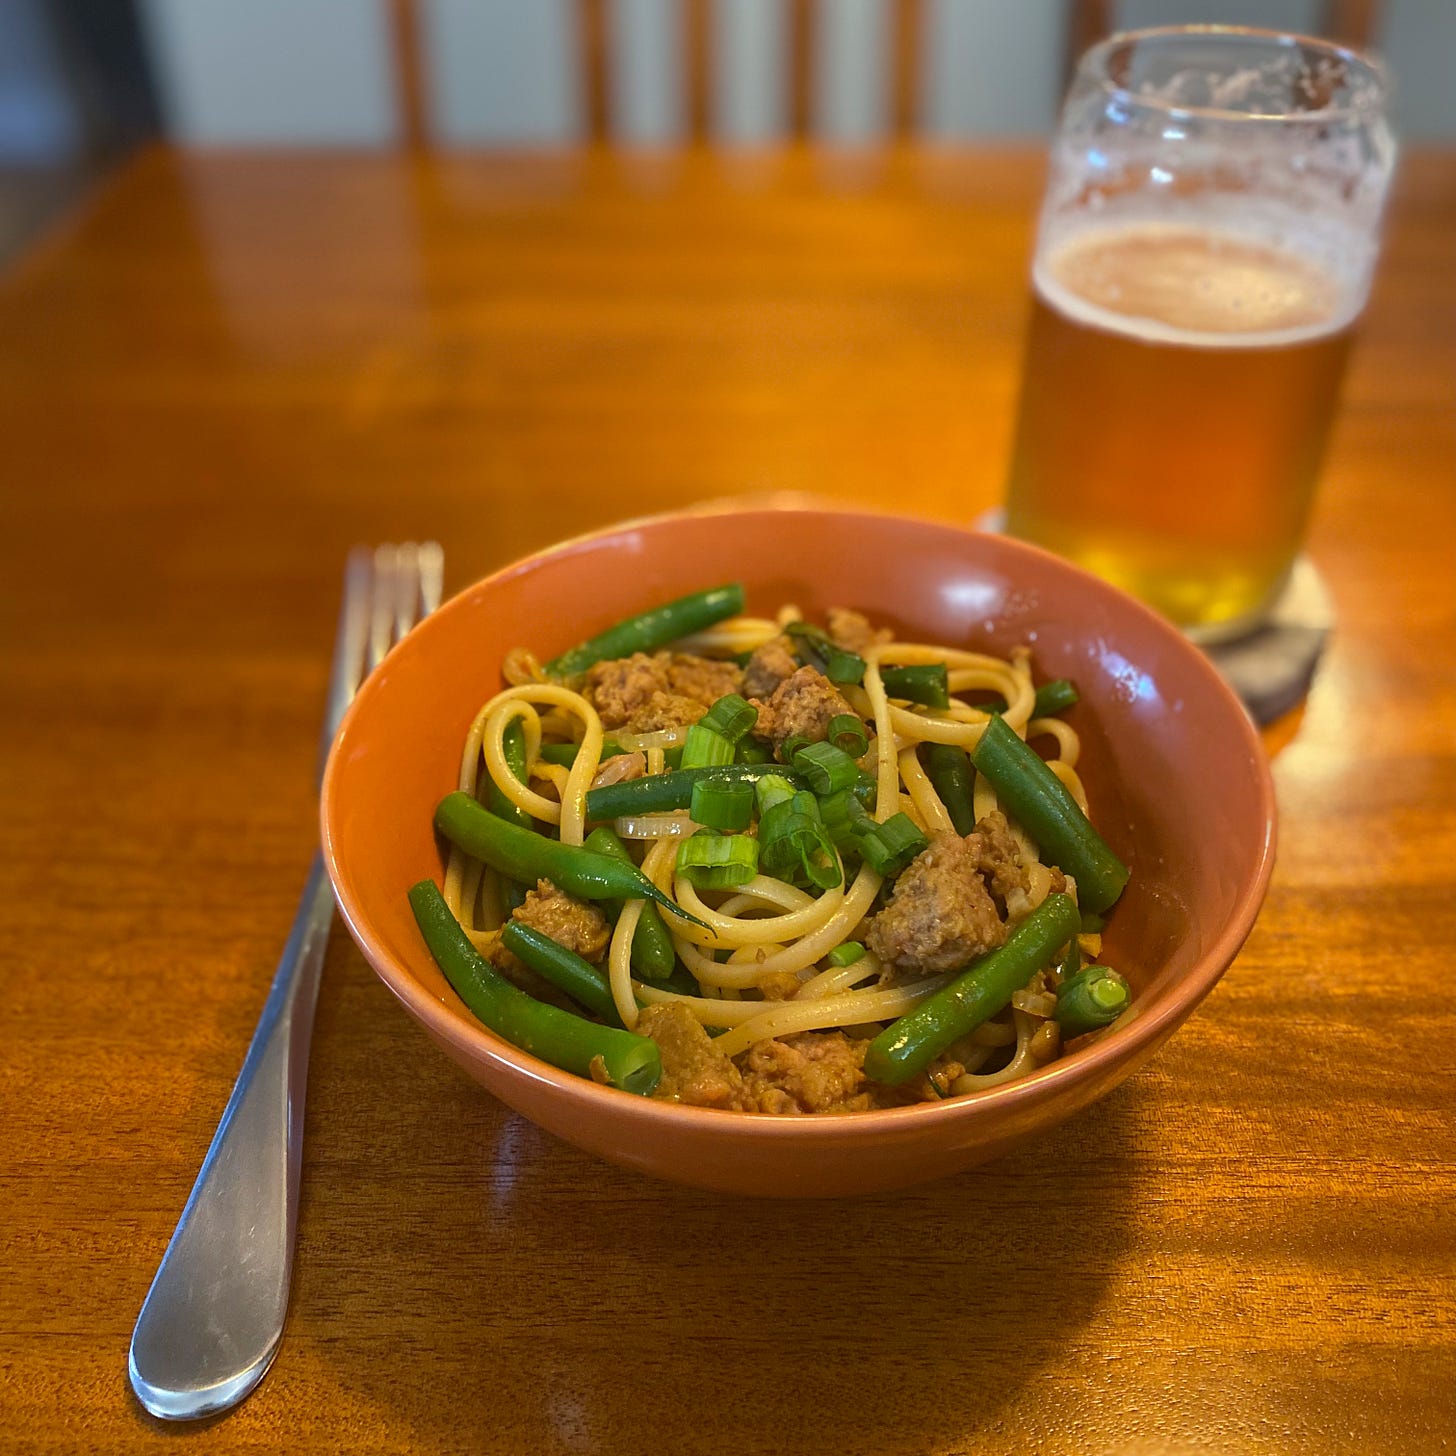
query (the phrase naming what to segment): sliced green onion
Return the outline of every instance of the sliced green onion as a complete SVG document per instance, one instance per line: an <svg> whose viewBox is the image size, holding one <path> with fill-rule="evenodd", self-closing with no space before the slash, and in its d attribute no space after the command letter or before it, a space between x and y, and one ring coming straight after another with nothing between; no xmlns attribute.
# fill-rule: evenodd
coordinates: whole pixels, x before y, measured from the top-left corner
<svg viewBox="0 0 1456 1456"><path fill-rule="evenodd" d="M862 805L868 809L874 807L878 796L878 780L875 774L861 771L853 790L855 796Z"/></svg>
<svg viewBox="0 0 1456 1456"><path fill-rule="evenodd" d="M793 755L792 765L804 778L812 792L818 795L831 794L853 786L858 780L860 772L856 763L847 753L828 742L810 743Z"/></svg>
<svg viewBox="0 0 1456 1456"><path fill-rule="evenodd" d="M928 840L905 813L898 812L859 839L862 856L877 873L887 878L897 875L919 854L928 848Z"/></svg>
<svg viewBox="0 0 1456 1456"><path fill-rule="evenodd" d="M864 723L855 714L837 714L830 720L827 731L827 741L857 760L867 751L869 739Z"/></svg>
<svg viewBox="0 0 1456 1456"><path fill-rule="evenodd" d="M772 762L774 758L772 745L766 740L748 734L739 741L736 750L736 762L743 764L760 764Z"/></svg>
<svg viewBox="0 0 1456 1456"><path fill-rule="evenodd" d="M1107 923L1107 917L1089 910L1083 910L1080 917L1080 934L1091 934L1100 933L1105 927Z"/></svg>
<svg viewBox="0 0 1456 1456"><path fill-rule="evenodd" d="M856 963L865 956L866 950L863 944L851 941L842 943L829 952L825 959L831 967L842 968Z"/></svg>
<svg viewBox="0 0 1456 1456"><path fill-rule="evenodd" d="M778 747L779 760L785 764L792 764L794 757L813 742L807 735L799 734L789 734Z"/></svg>
<svg viewBox="0 0 1456 1456"><path fill-rule="evenodd" d="M765 774L756 780L755 789L758 811L761 819L771 811L777 804L791 800L798 790L790 780L778 774Z"/></svg>
<svg viewBox="0 0 1456 1456"><path fill-rule="evenodd" d="M694 822L718 831L741 831L748 827L752 819L755 798L753 786L747 782L737 781L723 782L705 778L696 782L692 788L690 813Z"/></svg>
<svg viewBox="0 0 1456 1456"><path fill-rule="evenodd" d="M832 841L821 819L817 801L812 793L800 789L790 798L779 798L760 814L759 831L760 858L766 872L790 883L807 883L821 889L833 888L842 882L842 869Z"/></svg>
<svg viewBox="0 0 1456 1456"><path fill-rule="evenodd" d="M948 676L945 663L886 668L881 669L881 678L888 696L943 710L949 706Z"/></svg>
<svg viewBox="0 0 1456 1456"><path fill-rule="evenodd" d="M757 722L758 710L738 694L727 694L716 700L697 726L715 731L735 747Z"/></svg>
<svg viewBox="0 0 1456 1456"><path fill-rule="evenodd" d="M844 789L820 799L819 804L821 819L831 840L842 853L859 853L859 836L873 831L875 825L852 789Z"/></svg>
<svg viewBox="0 0 1456 1456"><path fill-rule="evenodd" d="M758 872L760 849L759 842L750 835L723 836L710 828L701 830L680 844L676 861L677 871L699 889L725 889L740 886L754 879Z"/></svg>
<svg viewBox="0 0 1456 1456"><path fill-rule="evenodd" d="M682 767L683 747L674 747L664 749L664 769L674 771Z"/></svg>
<svg viewBox="0 0 1456 1456"><path fill-rule="evenodd" d="M734 744L712 728L704 727L701 722L689 728L683 748L679 768L717 767L731 765L734 760Z"/></svg>

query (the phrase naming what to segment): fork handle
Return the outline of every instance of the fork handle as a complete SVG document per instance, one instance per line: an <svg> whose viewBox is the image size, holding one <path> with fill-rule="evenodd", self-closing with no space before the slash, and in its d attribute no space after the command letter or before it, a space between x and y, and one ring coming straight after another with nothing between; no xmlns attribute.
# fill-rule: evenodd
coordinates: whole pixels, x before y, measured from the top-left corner
<svg viewBox="0 0 1456 1456"><path fill-rule="evenodd" d="M232 1406L255 1386L270 1365L281 1339L287 1307L298 1207L308 1054L323 958L334 911L334 898L320 856L316 856L259 1023L221 1121L137 1320L128 1357L131 1382L146 1410L165 1419L194 1419Z"/></svg>

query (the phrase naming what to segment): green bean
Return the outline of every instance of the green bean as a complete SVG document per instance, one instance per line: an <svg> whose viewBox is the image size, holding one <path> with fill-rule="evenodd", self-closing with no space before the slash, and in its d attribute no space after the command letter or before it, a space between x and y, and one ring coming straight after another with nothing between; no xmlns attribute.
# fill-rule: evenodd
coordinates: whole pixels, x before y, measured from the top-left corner
<svg viewBox="0 0 1456 1456"><path fill-rule="evenodd" d="M972 761L993 785L1000 799L1041 848L1047 860L1075 878L1081 906L1100 913L1117 901L1128 879L1128 871L1091 824L1074 799L1041 758L998 716L991 716L978 743L971 750Z"/></svg>
<svg viewBox="0 0 1456 1456"><path fill-rule="evenodd" d="M513 719L503 732L502 745L507 765L517 780L524 784L528 779L524 732L519 719ZM483 801L491 812L517 826L529 829L533 821L529 814L511 801L493 778L487 775L487 794Z"/></svg>
<svg viewBox="0 0 1456 1456"><path fill-rule="evenodd" d="M671 938L656 906L649 902L644 905L633 939L631 950L631 964L644 979L660 982L670 975L677 960ZM584 847L624 863L633 864L629 851L610 827L602 824L586 836ZM612 906L614 913L620 913L621 903L613 901Z"/></svg>
<svg viewBox="0 0 1456 1456"><path fill-rule="evenodd" d="M549 677L557 679L575 677L598 661L627 657L636 652L649 652L742 612L744 608L744 593L742 585L734 583L691 594L617 623L602 633L574 647L546 664L544 670Z"/></svg>
<svg viewBox="0 0 1456 1456"><path fill-rule="evenodd" d="M1058 993L1055 1016L1064 1037L1069 1039L1110 1024L1128 1007L1131 997L1130 988L1124 977L1112 968L1092 964L1084 969L1061 987Z"/></svg>
<svg viewBox="0 0 1456 1456"><path fill-rule="evenodd" d="M607 978L588 961L547 934L516 919L509 919L501 928L500 943L527 966L570 996L594 1015L612 1025L622 1025Z"/></svg>
<svg viewBox="0 0 1456 1456"><path fill-rule="evenodd" d="M1082 969L1081 952L1078 939L1075 935L1068 941L1058 968L1058 974L1062 985L1068 984Z"/></svg>
<svg viewBox="0 0 1456 1456"><path fill-rule="evenodd" d="M1031 717L1036 718L1052 716L1065 710L1079 701L1079 694L1069 679L1056 679L1043 684L1035 693ZM999 697L971 705L990 714L1004 712L1007 706L1005 699Z"/></svg>
<svg viewBox="0 0 1456 1456"><path fill-rule="evenodd" d="M580 749L580 743L554 743L541 745L538 756L546 762L568 767L573 765ZM605 761L628 751L608 737L603 742L599 760Z"/></svg>
<svg viewBox="0 0 1456 1456"><path fill-rule="evenodd" d="M552 1065L588 1078L596 1065L614 1086L641 1096L650 1095L660 1081L662 1066L656 1042L618 1028L599 1025L537 1000L519 990L479 955L450 911L434 881L425 880L410 889L409 900L423 938L437 964L463 1002L484 1025L510 1043Z"/></svg>
<svg viewBox="0 0 1456 1456"><path fill-rule="evenodd" d="M660 988L682 996L701 997L703 993L701 985L689 970L680 961L675 963L674 968L670 976L660 983Z"/></svg>
<svg viewBox="0 0 1456 1456"><path fill-rule="evenodd" d="M436 808L435 825L451 843L510 877L532 885L544 877L566 892L591 900L646 898L699 925L703 923L682 909L635 866L580 847L568 845L510 824L490 813L469 796L457 791L446 796Z"/></svg>
<svg viewBox="0 0 1456 1456"><path fill-rule="evenodd" d="M944 663L881 668L881 678L887 697L911 701L942 710L949 706L948 678L947 668Z"/></svg>
<svg viewBox="0 0 1456 1456"><path fill-rule="evenodd" d="M594 821L689 808L693 784L703 778L725 783L754 783L768 773L788 777L797 787L803 787L800 777L777 763L762 764L740 764L675 770L661 774L645 776L589 790L586 796L586 817Z"/></svg>
<svg viewBox="0 0 1456 1456"><path fill-rule="evenodd" d="M1048 717L1064 711L1079 701L1079 694L1070 680L1063 678L1047 682L1037 689L1035 694L1032 717Z"/></svg>
<svg viewBox="0 0 1456 1456"><path fill-rule="evenodd" d="M865 1074L886 1085L898 1086L923 1071L941 1052L1006 1007L1037 971L1046 966L1061 946L1078 931L1079 917L1075 902L1067 895L1051 894L1016 929L1002 946L973 961L956 979L890 1025L871 1042L864 1059Z"/></svg>
<svg viewBox="0 0 1456 1456"><path fill-rule="evenodd" d="M973 777L969 759L965 750L954 745L929 743L924 746L925 767L932 784L945 807L957 833L963 836L971 833L976 823L973 805Z"/></svg>

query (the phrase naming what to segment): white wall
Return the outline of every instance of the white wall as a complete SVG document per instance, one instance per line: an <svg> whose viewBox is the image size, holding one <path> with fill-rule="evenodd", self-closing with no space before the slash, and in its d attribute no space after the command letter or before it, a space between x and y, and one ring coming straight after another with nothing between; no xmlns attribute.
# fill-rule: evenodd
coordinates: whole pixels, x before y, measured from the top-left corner
<svg viewBox="0 0 1456 1456"><path fill-rule="evenodd" d="M141 0L170 128L183 145L386 145L399 132L388 13L384 0ZM584 89L575 0L417 0L432 140L445 146L562 145L584 134ZM1068 0L922 0L920 126L933 138L1040 136L1053 124L1061 78ZM680 141L687 126L682 10L679 0L607 0L608 108L611 133L625 144L660 145ZM788 126L789 40L786 0L713 0L710 17L713 76L710 128L726 144L761 144L783 134ZM889 128L891 0L814 0L813 130L828 141L871 142ZM1456 139L1456 0L1386 0L1380 42L1396 72L1403 130L1410 139ZM1325 0L1119 0L1114 13L1121 26L1205 20L1317 29Z"/></svg>

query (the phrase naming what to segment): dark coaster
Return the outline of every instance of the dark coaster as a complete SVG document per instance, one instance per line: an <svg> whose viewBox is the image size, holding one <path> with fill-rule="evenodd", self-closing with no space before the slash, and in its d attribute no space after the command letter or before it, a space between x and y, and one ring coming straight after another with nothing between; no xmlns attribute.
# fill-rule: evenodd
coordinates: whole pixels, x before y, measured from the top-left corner
<svg viewBox="0 0 1456 1456"><path fill-rule="evenodd" d="M1306 696L1333 624L1333 605L1324 583L1309 558L1303 556L1295 563L1286 587L1262 626L1245 636L1228 642L1206 645L1203 649L1241 698L1257 723L1267 725L1296 706Z"/></svg>
<svg viewBox="0 0 1456 1456"><path fill-rule="evenodd" d="M1320 576L1308 558L1301 555L1292 569L1286 587L1263 623L1248 634L1225 642L1200 644L1202 649L1238 694L1256 723L1262 726L1271 723L1296 706L1306 696L1333 624L1333 604ZM979 529L1000 533L1005 513L998 508L985 513L974 524Z"/></svg>

